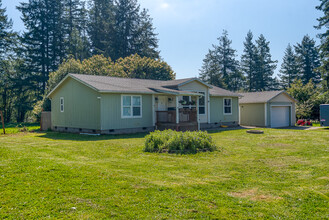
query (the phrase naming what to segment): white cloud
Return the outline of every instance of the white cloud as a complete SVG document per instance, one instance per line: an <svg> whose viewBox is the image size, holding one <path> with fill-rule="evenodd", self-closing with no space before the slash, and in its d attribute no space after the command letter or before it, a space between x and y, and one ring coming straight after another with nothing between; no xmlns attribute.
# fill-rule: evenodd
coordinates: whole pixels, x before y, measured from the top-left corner
<svg viewBox="0 0 329 220"><path fill-rule="evenodd" d="M164 10L169 8L171 6L166 2L161 2L160 7L161 9L165 9Z"/></svg>
<svg viewBox="0 0 329 220"><path fill-rule="evenodd" d="M168 0L140 0L142 6L152 10L152 9L155 10L159 11L162 10L166 10L170 8L171 6L171 4L169 4Z"/></svg>

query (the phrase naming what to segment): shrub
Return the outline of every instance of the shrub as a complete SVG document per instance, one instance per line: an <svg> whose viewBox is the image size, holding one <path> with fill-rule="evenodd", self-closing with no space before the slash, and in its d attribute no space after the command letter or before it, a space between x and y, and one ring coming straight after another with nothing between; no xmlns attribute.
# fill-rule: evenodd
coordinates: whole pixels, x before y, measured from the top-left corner
<svg viewBox="0 0 329 220"><path fill-rule="evenodd" d="M210 135L206 132L201 131L189 132L190 131L184 132L179 132L171 130L167 130L163 131L155 131L146 136L144 152L156 152L161 153L165 152L172 153L182 153L180 154L194 153L210 151L213 151L217 149Z"/></svg>

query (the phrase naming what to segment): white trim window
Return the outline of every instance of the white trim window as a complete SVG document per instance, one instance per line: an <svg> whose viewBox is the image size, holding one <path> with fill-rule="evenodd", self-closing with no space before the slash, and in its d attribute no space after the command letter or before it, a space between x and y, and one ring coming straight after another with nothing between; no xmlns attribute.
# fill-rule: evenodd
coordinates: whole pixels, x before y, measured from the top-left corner
<svg viewBox="0 0 329 220"><path fill-rule="evenodd" d="M224 115L232 115L232 99L230 98L224 98L223 101Z"/></svg>
<svg viewBox="0 0 329 220"><path fill-rule="evenodd" d="M205 101L205 92L198 92L204 96L200 96L199 99L199 115L204 115L206 114Z"/></svg>
<svg viewBox="0 0 329 220"><path fill-rule="evenodd" d="M142 96L138 95L122 95L121 98L121 114L122 118L141 118L142 116Z"/></svg>
<svg viewBox="0 0 329 220"><path fill-rule="evenodd" d="M64 97L60 97L60 112L64 112Z"/></svg>

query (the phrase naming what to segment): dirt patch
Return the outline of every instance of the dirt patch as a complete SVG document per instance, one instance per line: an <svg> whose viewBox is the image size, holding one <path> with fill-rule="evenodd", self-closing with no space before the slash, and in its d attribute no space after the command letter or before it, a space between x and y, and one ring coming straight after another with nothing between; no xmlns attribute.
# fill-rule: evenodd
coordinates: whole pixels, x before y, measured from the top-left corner
<svg viewBox="0 0 329 220"><path fill-rule="evenodd" d="M86 205L91 207L94 208L100 208L100 206L92 202L92 200L90 199L77 198L76 201L77 204L86 204Z"/></svg>
<svg viewBox="0 0 329 220"><path fill-rule="evenodd" d="M328 180L329 178L329 176L325 176L317 178L319 180Z"/></svg>
<svg viewBox="0 0 329 220"><path fill-rule="evenodd" d="M263 194L256 188L252 189L246 190L245 191L233 192L229 193L229 195L238 198L242 198L249 199L253 201L271 201L275 200L282 199L282 197L279 197L267 194Z"/></svg>
<svg viewBox="0 0 329 220"><path fill-rule="evenodd" d="M267 143L259 143L258 146L266 148L290 148L294 146L290 144L280 143L274 143L276 142L272 143L274 142L270 143L266 142Z"/></svg>

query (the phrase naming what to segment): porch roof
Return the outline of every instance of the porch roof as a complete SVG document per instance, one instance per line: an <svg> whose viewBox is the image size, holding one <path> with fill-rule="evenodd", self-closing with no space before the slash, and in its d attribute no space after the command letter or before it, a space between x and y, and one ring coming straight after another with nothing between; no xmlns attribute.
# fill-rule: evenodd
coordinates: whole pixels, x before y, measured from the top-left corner
<svg viewBox="0 0 329 220"><path fill-rule="evenodd" d="M183 96L181 95L188 96L203 96L203 94L193 92L189 91L178 90L166 88L154 88L152 89L158 93L161 93L173 95L178 95Z"/></svg>

